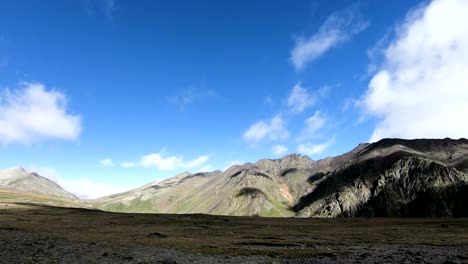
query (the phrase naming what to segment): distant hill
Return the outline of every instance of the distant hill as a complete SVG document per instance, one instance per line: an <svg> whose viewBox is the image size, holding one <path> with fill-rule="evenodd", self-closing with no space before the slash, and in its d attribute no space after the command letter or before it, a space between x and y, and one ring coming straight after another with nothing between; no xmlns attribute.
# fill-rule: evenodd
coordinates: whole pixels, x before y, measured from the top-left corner
<svg viewBox="0 0 468 264"><path fill-rule="evenodd" d="M58 184L36 173L27 171L21 167L0 170L0 189L7 191L20 192L25 193L42 195L71 200L76 200L79 198L60 187Z"/></svg>
<svg viewBox="0 0 468 264"><path fill-rule="evenodd" d="M351 151L342 155L315 161L305 156L294 154L278 159L264 159L252 164L235 165L223 172L219 171L193 174L183 173L163 181L151 183L127 192L104 197L93 201L93 205L104 210L123 212L194 213L231 215L288 216L310 217L376 216L468 216L468 139L417 139L413 140L393 139L384 139L372 144L361 144Z"/></svg>

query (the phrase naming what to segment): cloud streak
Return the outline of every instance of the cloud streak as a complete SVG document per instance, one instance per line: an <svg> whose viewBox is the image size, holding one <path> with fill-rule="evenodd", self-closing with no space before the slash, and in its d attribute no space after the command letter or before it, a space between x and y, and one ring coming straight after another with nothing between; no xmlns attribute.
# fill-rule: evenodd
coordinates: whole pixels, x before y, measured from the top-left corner
<svg viewBox="0 0 468 264"><path fill-rule="evenodd" d="M322 153L324 151L332 145L335 141L334 137L329 140L325 142L317 144L316 144L309 142L301 144L298 145L297 151L300 153L308 155L314 155Z"/></svg>
<svg viewBox="0 0 468 264"><path fill-rule="evenodd" d="M167 98L169 103L170 103L178 107L180 111L183 111L191 105L203 100L217 96L215 91L210 89L206 90L194 89L189 89L184 91L178 95L174 95Z"/></svg>
<svg viewBox="0 0 468 264"><path fill-rule="evenodd" d="M112 159L108 158L107 158L105 159L104 159L100 161L100 165L104 167L114 167L114 164Z"/></svg>
<svg viewBox="0 0 468 264"><path fill-rule="evenodd" d="M136 163L132 162L122 162L121 165L122 168L131 168L136 166Z"/></svg>
<svg viewBox="0 0 468 264"><path fill-rule="evenodd" d="M318 136L318 134L319 130L323 128L328 120L328 118L318 110L315 113L304 121L304 127L298 139L299 140L303 140L313 138Z"/></svg>
<svg viewBox="0 0 468 264"><path fill-rule="evenodd" d="M193 160L186 162L184 161L183 157L179 156L168 156L162 152L154 153L146 155L141 158L140 165L147 168L155 168L162 171L169 171L173 170L182 169L192 170L200 167L204 165L208 162L209 158L208 156L200 156Z"/></svg>
<svg viewBox="0 0 468 264"><path fill-rule="evenodd" d="M369 22L361 17L358 11L357 7L351 7L331 14L320 27L316 33L310 36L302 36L298 38L294 47L291 52L290 59L296 69L297 70L301 70L309 63L321 56L332 48L347 41L357 34L363 31L369 26Z"/></svg>
<svg viewBox="0 0 468 264"><path fill-rule="evenodd" d="M288 148L286 146L282 145L276 145L272 147L273 154L279 156L284 155L288 150Z"/></svg>

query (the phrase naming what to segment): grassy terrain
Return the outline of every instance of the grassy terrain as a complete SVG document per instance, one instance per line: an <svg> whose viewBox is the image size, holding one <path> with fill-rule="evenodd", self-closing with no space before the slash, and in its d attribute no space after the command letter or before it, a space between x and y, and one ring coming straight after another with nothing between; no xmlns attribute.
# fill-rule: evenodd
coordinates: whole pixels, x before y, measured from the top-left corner
<svg viewBox="0 0 468 264"><path fill-rule="evenodd" d="M10 190L0 189L0 202L7 203L32 203L40 205L45 205L61 207L71 207L86 208L90 208L91 206L81 202L77 200L69 200L53 196L46 195L33 193L22 192Z"/></svg>
<svg viewBox="0 0 468 264"><path fill-rule="evenodd" d="M68 241L104 244L108 246L123 247L130 245L157 248L178 249L196 253L224 255L262 255L286 258L312 258L322 256L340 256L351 254L358 249L369 250L376 246L404 246L410 248L421 246L436 247L456 247L468 250L468 219L392 219L386 218L306 219L214 216L204 215L127 214L98 211L79 208L61 208L33 205L25 203L10 203L2 202L0 206L0 230L18 230L38 234L43 234Z"/></svg>

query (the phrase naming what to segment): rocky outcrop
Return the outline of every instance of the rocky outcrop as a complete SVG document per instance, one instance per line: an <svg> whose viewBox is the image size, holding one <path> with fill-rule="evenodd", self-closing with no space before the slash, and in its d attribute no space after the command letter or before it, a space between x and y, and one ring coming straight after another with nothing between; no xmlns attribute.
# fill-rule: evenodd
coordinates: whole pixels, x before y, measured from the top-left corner
<svg viewBox="0 0 468 264"><path fill-rule="evenodd" d="M329 175L315 187L313 191L300 198L298 202L292 209L300 216L338 217L344 216L468 216L468 207L461 202L467 197L463 192L468 186L468 175L440 163L424 157L414 156L402 156L396 155L392 157L370 159L363 162L355 164Z"/></svg>

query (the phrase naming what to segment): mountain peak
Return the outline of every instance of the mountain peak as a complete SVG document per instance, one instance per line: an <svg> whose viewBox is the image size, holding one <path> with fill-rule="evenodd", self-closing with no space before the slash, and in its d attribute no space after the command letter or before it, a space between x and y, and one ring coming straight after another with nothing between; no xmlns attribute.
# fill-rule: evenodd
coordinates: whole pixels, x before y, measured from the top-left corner
<svg viewBox="0 0 468 264"><path fill-rule="evenodd" d="M285 159L297 159L306 158L310 159L310 157L308 157L308 156L297 153L292 153L290 154L289 154L279 159L282 159L280 160Z"/></svg>
<svg viewBox="0 0 468 264"><path fill-rule="evenodd" d="M12 172L23 173L27 173L26 169L24 167L20 166L15 166L17 167L13 167L5 170L8 170Z"/></svg>
<svg viewBox="0 0 468 264"><path fill-rule="evenodd" d="M20 171L26 172L25 168L21 166L18 166L12 169L14 169Z"/></svg>
<svg viewBox="0 0 468 264"><path fill-rule="evenodd" d="M7 189L12 190L31 193L48 195L62 198L71 199L77 199L77 197L61 188L58 184L46 178L39 175L38 173L26 171L23 167L19 166L17 167L1 170L0 171L0 186Z"/></svg>

